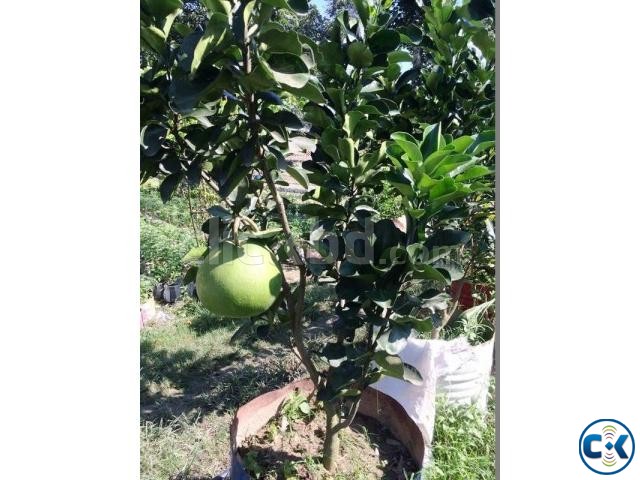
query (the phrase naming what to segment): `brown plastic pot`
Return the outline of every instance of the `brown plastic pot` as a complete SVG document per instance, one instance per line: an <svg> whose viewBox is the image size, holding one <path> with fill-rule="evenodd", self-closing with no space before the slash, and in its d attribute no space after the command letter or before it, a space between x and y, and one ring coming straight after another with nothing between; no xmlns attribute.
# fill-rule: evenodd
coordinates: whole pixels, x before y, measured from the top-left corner
<svg viewBox="0 0 640 480"><path fill-rule="evenodd" d="M246 438L256 433L276 415L283 402L288 398L289 394L297 389L303 394L311 394L313 390L313 384L308 378L291 383L280 389L261 395L239 408L233 420L230 433L231 451L231 459L230 480L245 480L250 478L244 467L243 461L238 452L238 448ZM363 394L358 413L373 418L389 429L398 441L404 445L418 465L422 464L425 451L424 440L418 427L398 402L387 395L368 386Z"/></svg>

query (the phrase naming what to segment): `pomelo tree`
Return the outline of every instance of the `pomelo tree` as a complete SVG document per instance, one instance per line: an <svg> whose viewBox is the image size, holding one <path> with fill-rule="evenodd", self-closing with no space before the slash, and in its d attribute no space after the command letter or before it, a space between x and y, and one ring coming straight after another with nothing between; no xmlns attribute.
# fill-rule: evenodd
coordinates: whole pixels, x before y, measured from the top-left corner
<svg viewBox="0 0 640 480"><path fill-rule="evenodd" d="M471 235L457 228L468 212L464 202L492 191L493 134L489 132L452 136L437 123L430 123L416 106L429 102L429 72L411 69L412 51L429 48L424 24L392 27L391 1L359 0L336 16L326 39L319 43L276 22L278 10L304 16L309 7L307 0L202 0L209 16L205 30L194 30L175 21L181 10L181 0L142 0L141 8L141 136L141 179L161 176L160 194L166 202L181 183L196 185L203 182L217 192L222 201L208 210L212 217L202 226L209 236L208 245L191 251L185 281L196 281L198 294L206 307L223 316L250 316L271 322L283 319L291 326L291 345L314 383L316 397L327 415L323 464L332 471L339 449L337 432L353 422L363 390L385 374L419 384L421 375L398 355L412 332L430 333L450 301L446 286L463 275L455 254ZM317 276L333 280L337 299L332 340L312 351L305 341L304 299L308 280ZM291 177L306 190L297 211L315 219L315 227L302 244L293 240L288 214L288 201L278 190ZM372 192L380 192L386 183L402 200L406 229L379 217L373 205ZM285 155L301 147L312 149L311 159L298 168L288 163ZM297 268L297 281L289 283L279 272L281 263ZM430 8L456 12L454 2L437 1ZM286 106L303 103L302 118Z"/></svg>

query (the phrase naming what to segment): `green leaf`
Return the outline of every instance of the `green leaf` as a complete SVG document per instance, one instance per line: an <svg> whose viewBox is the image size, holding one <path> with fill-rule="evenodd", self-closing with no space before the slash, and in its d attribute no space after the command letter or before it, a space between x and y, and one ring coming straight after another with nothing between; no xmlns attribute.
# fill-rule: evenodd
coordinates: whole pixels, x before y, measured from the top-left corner
<svg viewBox="0 0 640 480"><path fill-rule="evenodd" d="M306 173L303 169L291 166L287 166L286 170L288 174L296 180L305 190L309 190L309 180Z"/></svg>
<svg viewBox="0 0 640 480"><path fill-rule="evenodd" d="M266 44L269 53L290 53L299 56L302 54L302 45L297 34L291 31L287 32L272 29L260 35L260 41Z"/></svg>
<svg viewBox="0 0 640 480"><path fill-rule="evenodd" d="M235 167L229 176L224 183L220 186L219 195L223 198L228 197L232 192L248 174L252 167Z"/></svg>
<svg viewBox="0 0 640 480"><path fill-rule="evenodd" d="M322 148L334 161L339 162L340 160L340 153L337 146L339 139L340 131L335 128L331 127L326 127L322 133L320 140L320 144Z"/></svg>
<svg viewBox="0 0 640 480"><path fill-rule="evenodd" d="M301 412L305 415L309 415L311 413L311 409L309 404L307 401L303 401L298 407Z"/></svg>
<svg viewBox="0 0 640 480"><path fill-rule="evenodd" d="M282 85L283 89L297 97L302 97L317 103L320 104L326 103L326 100L323 95L319 87L310 79L303 87L299 88L292 87L288 85Z"/></svg>
<svg viewBox="0 0 640 480"><path fill-rule="evenodd" d="M168 129L161 125L152 124L144 126L141 132L141 146L144 155L150 157L155 156L160 151L162 143L164 142Z"/></svg>
<svg viewBox="0 0 640 480"><path fill-rule="evenodd" d="M464 321L476 323L479 321L481 316L485 314L488 309L495 303L495 299L491 299L491 300L476 306L470 308L466 310L461 314L460 319Z"/></svg>
<svg viewBox="0 0 640 480"><path fill-rule="evenodd" d="M263 92L258 92L256 96L260 99L266 104L281 105L283 104L282 99L278 95L273 92L269 91L261 91Z"/></svg>
<svg viewBox="0 0 640 480"><path fill-rule="evenodd" d="M332 120L327 114L324 109L316 105L308 104L304 106L304 116L305 120L312 124L312 125L323 129L328 127L333 124Z"/></svg>
<svg viewBox="0 0 640 480"><path fill-rule="evenodd" d="M451 141L447 146L452 145L456 153L464 153L467 149L474 141L473 137L469 136L461 136Z"/></svg>
<svg viewBox="0 0 640 480"><path fill-rule="evenodd" d="M357 41L350 44L347 50L347 54L349 59L350 64L357 68L362 68L370 66L373 62L373 54L369 48L362 41Z"/></svg>
<svg viewBox="0 0 640 480"><path fill-rule="evenodd" d="M408 44L418 45L422 41L423 33L421 29L417 26L413 24L405 27L400 27L398 30L400 34L402 42Z"/></svg>
<svg viewBox="0 0 640 480"><path fill-rule="evenodd" d="M250 74L241 80L252 89L255 91L261 91L268 90L273 87L275 80L272 72L266 63L260 60Z"/></svg>
<svg viewBox="0 0 640 480"><path fill-rule="evenodd" d="M476 155L483 152L485 150L494 146L495 144L495 130L486 130L474 136L474 142L468 147L467 151L472 154Z"/></svg>
<svg viewBox="0 0 640 480"><path fill-rule="evenodd" d="M385 375L393 377L402 379L404 374L403 360L399 356L390 354L385 351L376 351L373 358L376 363L383 371Z"/></svg>
<svg viewBox="0 0 640 480"><path fill-rule="evenodd" d="M387 57L389 63L406 63L414 61L411 53L403 50L395 51L388 53Z"/></svg>
<svg viewBox="0 0 640 480"><path fill-rule="evenodd" d="M275 80L282 84L296 88L300 88L304 87L310 78L307 67L303 60L299 57L288 53L272 54L267 61Z"/></svg>
<svg viewBox="0 0 640 480"><path fill-rule="evenodd" d="M383 114L379 109L372 105L366 104L364 105L359 105L359 106L355 108L355 110L363 113L369 115L381 116Z"/></svg>
<svg viewBox="0 0 640 480"><path fill-rule="evenodd" d="M301 129L305 126L298 117L293 113L287 110L280 110L274 114L272 118L276 122L280 125L293 130L297 130Z"/></svg>
<svg viewBox="0 0 640 480"><path fill-rule="evenodd" d="M372 6L369 0L354 0L353 4L354 3L360 19L365 27L367 26L371 14Z"/></svg>
<svg viewBox="0 0 640 480"><path fill-rule="evenodd" d="M420 68L413 68L404 72L396 81L395 86L396 91L401 87L413 80L417 79L420 75Z"/></svg>
<svg viewBox="0 0 640 480"><path fill-rule="evenodd" d="M478 159L466 154L451 154L446 156L443 160L431 174L435 178L441 177L445 175L453 177L460 174L468 169L476 163L477 163Z"/></svg>
<svg viewBox="0 0 640 480"><path fill-rule="evenodd" d="M354 141L350 138L340 138L338 142L338 148L341 161L345 162L350 168L355 168L355 146Z"/></svg>
<svg viewBox="0 0 640 480"><path fill-rule="evenodd" d="M392 172L387 175L387 181L402 195L409 199L413 199L415 195L414 188L414 182L411 173L405 168L401 173L397 172Z"/></svg>
<svg viewBox="0 0 640 480"><path fill-rule="evenodd" d="M257 231L248 231L242 232L242 237L249 239L267 239L272 238L282 232L282 228L278 227L270 228L265 230Z"/></svg>
<svg viewBox="0 0 640 480"><path fill-rule="evenodd" d="M356 110L350 112L345 115L344 127L345 131L349 134L350 137L354 137L353 132L354 134L355 128L359 121L363 119L365 115L361 112Z"/></svg>
<svg viewBox="0 0 640 480"><path fill-rule="evenodd" d="M309 9L309 7L308 0L288 0L291 9L296 13L300 14L304 14L308 13Z"/></svg>
<svg viewBox="0 0 640 480"><path fill-rule="evenodd" d="M444 229L446 230L440 230L431 235L425 242L425 246L430 249L434 247L454 247L465 244L470 240L471 236L469 232L458 230Z"/></svg>
<svg viewBox="0 0 640 480"><path fill-rule="evenodd" d="M425 173L430 176L433 176L435 172L446 160L448 156L452 154L452 150L439 150L432 153L425 158L424 164L423 168Z"/></svg>
<svg viewBox="0 0 640 480"><path fill-rule="evenodd" d="M401 41L399 33L394 30L385 29L377 32L369 39L369 45L373 54L378 54L390 52L396 49L399 45Z"/></svg>
<svg viewBox="0 0 640 480"><path fill-rule="evenodd" d="M489 35L488 31L484 29L480 29L475 32L472 37L472 41L481 51L485 58L491 61L494 59L495 53L495 41Z"/></svg>
<svg viewBox="0 0 640 480"><path fill-rule="evenodd" d="M401 315L393 314L390 319L393 324L402 325L408 325L417 331L421 333L425 333L430 332L433 328L433 323L431 317L419 318L414 316L406 315Z"/></svg>
<svg viewBox="0 0 640 480"><path fill-rule="evenodd" d="M387 353L392 355L396 355L407 345L407 339L411 334L411 325L393 325L392 328L381 335L378 341L378 345Z"/></svg>
<svg viewBox="0 0 640 480"><path fill-rule="evenodd" d="M441 65L437 65L433 70L426 75L425 82L428 88L432 93L436 91L444 75L444 70Z"/></svg>
<svg viewBox="0 0 640 480"><path fill-rule="evenodd" d="M441 258L432 263L433 267L439 270L445 270L448 274L451 281L456 281L462 279L464 276L464 267L459 263L455 261L449 259Z"/></svg>
<svg viewBox="0 0 640 480"><path fill-rule="evenodd" d="M279 9L282 9L291 10L289 3L285 0L262 0L262 2L270 5Z"/></svg>
<svg viewBox="0 0 640 480"><path fill-rule="evenodd" d="M408 133L404 132L395 132L391 134L390 138L396 142L402 149L407 155L411 161L421 165L423 157L419 148L417 140L413 136Z"/></svg>
<svg viewBox="0 0 640 480"><path fill-rule="evenodd" d="M346 104L345 103L345 93L344 89L334 88L327 88L326 92L338 113L343 114L345 113Z"/></svg>
<svg viewBox="0 0 640 480"><path fill-rule="evenodd" d="M182 259L182 262L185 264L196 262L200 260L207 255L208 251L209 250L207 246L200 246L192 248Z"/></svg>
<svg viewBox="0 0 640 480"><path fill-rule="evenodd" d="M448 279L440 272L435 268L429 265L423 264L418 265L414 265L413 274L413 279L432 280L444 284L449 284L450 280Z"/></svg>
<svg viewBox="0 0 640 480"><path fill-rule="evenodd" d="M424 158L426 158L433 153L441 149L441 124L439 123L428 126L423 133L423 139L421 144L420 149ZM426 172L429 173L428 169Z"/></svg>
<svg viewBox="0 0 640 480"><path fill-rule="evenodd" d="M170 15L174 13L182 7L182 0L142 0L141 5L148 13L158 20L163 19Z"/></svg>
<svg viewBox="0 0 640 480"><path fill-rule="evenodd" d="M455 177L456 181L463 182L480 177L494 173L492 170L485 166L480 165L476 165L467 170L463 173Z"/></svg>
<svg viewBox="0 0 640 480"><path fill-rule="evenodd" d="M216 49L216 47L221 46L228 32L228 19L223 13L214 13L210 19L206 29L203 35L196 45L194 52L190 70L192 75L197 70L205 56Z"/></svg>
<svg viewBox="0 0 640 480"><path fill-rule="evenodd" d="M335 288L335 292L338 298L351 301L364 294L366 290L370 289L373 279L367 276L357 275L359 276L347 277L340 277Z"/></svg>
<svg viewBox="0 0 640 480"><path fill-rule="evenodd" d="M330 65L342 65L344 62L344 57L341 45L335 42L323 42L319 47L319 49L322 59L323 64Z"/></svg>
<svg viewBox="0 0 640 480"><path fill-rule="evenodd" d="M224 14L228 18L230 18L232 9L231 4L228 0L201 0L201 3L212 13L220 13Z"/></svg>
<svg viewBox="0 0 640 480"><path fill-rule="evenodd" d="M382 308L390 308L395 300L396 292L391 290L373 290L375 291L368 292L367 296L377 305Z"/></svg>
<svg viewBox="0 0 640 480"><path fill-rule="evenodd" d="M147 46L150 50L154 51L162 56L164 50L166 37L163 31L156 27L152 25L145 27L141 27L140 31L141 39L141 43Z"/></svg>
<svg viewBox="0 0 640 480"><path fill-rule="evenodd" d="M169 201L171 197L183 178L183 173L179 172L167 176L163 181L159 187L161 199L165 203Z"/></svg>

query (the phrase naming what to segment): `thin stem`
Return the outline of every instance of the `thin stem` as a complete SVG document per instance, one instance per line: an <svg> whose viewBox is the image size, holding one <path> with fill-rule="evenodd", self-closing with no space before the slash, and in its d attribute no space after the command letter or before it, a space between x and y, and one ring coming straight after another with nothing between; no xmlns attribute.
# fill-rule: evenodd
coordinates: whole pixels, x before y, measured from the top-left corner
<svg viewBox="0 0 640 480"><path fill-rule="evenodd" d="M250 218L243 215L239 215L240 220L246 225L250 227L254 232L258 232L260 230L257 224L251 219Z"/></svg>
<svg viewBox="0 0 640 480"><path fill-rule="evenodd" d="M282 198L277 190L265 161L262 149L259 142L259 126L257 120L255 97L252 93L247 92L244 96L245 103L248 114L252 137L255 141L256 149L256 154L261 162L261 169L271 195L276 203L281 223L289 245L292 259L299 269L299 281L297 291L297 298L295 298L287 281L283 279L283 289L287 302L291 324L294 349L307 370L316 390L319 383L319 374L304 343L304 337L302 329L302 321L304 313L304 299L306 284L306 266L292 240L292 234L285 207ZM245 39L242 53L245 74L250 75L252 68L250 39Z"/></svg>
<svg viewBox="0 0 640 480"><path fill-rule="evenodd" d="M348 414L346 418L341 422L334 426L335 432L336 434L340 430L348 427L351 425L357 414L362 397L360 396L357 400L353 402L351 406Z"/></svg>
<svg viewBox="0 0 640 480"><path fill-rule="evenodd" d="M191 194L190 196L191 191L189 187L187 190L187 197L190 215L190 218L192 226L194 232L194 236L197 244L199 244L199 237L194 218L194 212L191 200Z"/></svg>
<svg viewBox="0 0 640 480"><path fill-rule="evenodd" d="M236 216L234 219L232 227L232 235L233 241L235 245L239 245L238 232L239 226L241 221L240 217Z"/></svg>

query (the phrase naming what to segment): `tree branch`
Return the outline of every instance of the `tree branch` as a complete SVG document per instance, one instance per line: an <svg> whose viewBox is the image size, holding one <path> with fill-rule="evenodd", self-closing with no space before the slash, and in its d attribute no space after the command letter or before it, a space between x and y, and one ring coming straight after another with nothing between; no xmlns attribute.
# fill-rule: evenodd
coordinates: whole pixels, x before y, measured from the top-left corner
<svg viewBox="0 0 640 480"><path fill-rule="evenodd" d="M292 259L299 269L299 280L297 292L297 298L295 298L287 281L283 277L283 287L291 321L294 349L305 366L316 389L318 388L319 374L304 344L304 337L302 329L302 321L304 313L304 298L306 283L306 266L299 253L292 239L292 234L283 200L278 191L266 163L259 140L259 127L257 120L255 97L252 93L247 92L244 96L252 136L255 141L256 149L256 155L261 163L261 169L271 195L276 203L281 223L288 243L290 247ZM246 39L242 50L245 75L249 75L252 69L250 40Z"/></svg>

